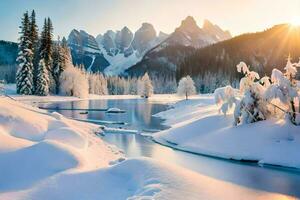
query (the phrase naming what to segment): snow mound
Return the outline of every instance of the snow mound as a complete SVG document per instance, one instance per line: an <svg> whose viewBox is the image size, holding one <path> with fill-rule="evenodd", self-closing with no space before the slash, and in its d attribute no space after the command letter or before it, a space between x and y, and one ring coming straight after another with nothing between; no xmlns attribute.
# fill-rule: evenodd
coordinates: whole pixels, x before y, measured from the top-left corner
<svg viewBox="0 0 300 200"><path fill-rule="evenodd" d="M250 124L246 124L237 126L233 126L233 120L232 111L225 116L218 112L218 107L214 105L214 99L208 96L204 96L197 100L180 102L174 105L174 109L155 115L160 116L166 119L166 124L173 128L154 134L154 139L159 142L175 148L196 153L219 157L227 159L244 160L256 161L260 164L269 164L296 168L300 168L300 157L298 152L300 151L300 127L292 124L288 121L280 119L271 119Z"/></svg>
<svg viewBox="0 0 300 200"><path fill-rule="evenodd" d="M179 200L184 199L195 200L204 199L208 200L223 199L239 199L242 195L244 199L279 199L282 195L269 193L264 191L257 193L256 191L200 175L194 172L187 170L161 162L157 162L146 158L140 159L129 159L106 169L102 169L76 174L68 174L48 180L39 187L31 191L29 196L31 200L35 200L42 199L46 200L84 199L119 200L127 199L130 200L153 199L167 200L170 199ZM226 193L216 191L216 188L222 188Z"/></svg>
<svg viewBox="0 0 300 200"><path fill-rule="evenodd" d="M62 127L60 128L46 132L44 140L45 139L58 141L65 144L68 144L75 147L80 148L85 148L87 144L86 138L81 135L81 134L77 132L73 129L69 127Z"/></svg>
<svg viewBox="0 0 300 200"><path fill-rule="evenodd" d="M110 108L105 112L110 113L124 113L125 111L118 108Z"/></svg>
<svg viewBox="0 0 300 200"><path fill-rule="evenodd" d="M3 191L13 189L21 189L25 188L46 177L56 173L60 171L68 169L76 166L78 162L75 156L64 148L59 145L55 143L47 142L41 142L26 148L0 155L0 174L1 180L0 187L0 191Z"/></svg>

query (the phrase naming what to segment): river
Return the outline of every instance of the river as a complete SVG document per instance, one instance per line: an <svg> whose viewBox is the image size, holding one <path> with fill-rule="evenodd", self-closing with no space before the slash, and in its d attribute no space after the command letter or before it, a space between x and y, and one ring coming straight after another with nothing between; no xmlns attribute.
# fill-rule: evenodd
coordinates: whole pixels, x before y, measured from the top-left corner
<svg viewBox="0 0 300 200"><path fill-rule="evenodd" d="M295 197L300 198L300 171L271 167L260 167L255 164L244 163L212 158L179 151L154 143L150 138L137 134L107 134L102 138L107 142L116 146L123 150L126 156L130 158L143 156L166 162L172 163L213 178L250 188L258 192L265 191L282 194ZM142 99L127 99L121 100L94 100L66 102L40 103L39 106L55 109L70 108L76 109L81 108L81 109L118 108L127 112L114 114L103 111L90 111L86 113L76 110L56 110L67 117L85 120L99 120L99 124L104 124L107 126L117 128L138 130L139 133L146 132L150 134L154 131L166 129L169 127L163 125L163 120L151 116L154 114L168 109L168 105L163 102L153 102ZM123 122L115 124L111 122Z"/></svg>

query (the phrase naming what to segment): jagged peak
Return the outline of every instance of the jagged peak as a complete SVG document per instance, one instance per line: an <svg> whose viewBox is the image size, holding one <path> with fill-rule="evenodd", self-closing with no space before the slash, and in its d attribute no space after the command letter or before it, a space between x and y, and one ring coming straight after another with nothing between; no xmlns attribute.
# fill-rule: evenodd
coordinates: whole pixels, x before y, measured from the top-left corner
<svg viewBox="0 0 300 200"><path fill-rule="evenodd" d="M212 22L207 19L204 19L203 26L203 28L215 27L216 25L212 23Z"/></svg>
<svg viewBox="0 0 300 200"><path fill-rule="evenodd" d="M182 27L192 27L197 26L198 28L198 26L195 20L192 16L187 16L183 21L182 19L181 26Z"/></svg>
<svg viewBox="0 0 300 200"><path fill-rule="evenodd" d="M145 23L142 23L142 27L149 27L154 28L152 24L147 22L143 22Z"/></svg>

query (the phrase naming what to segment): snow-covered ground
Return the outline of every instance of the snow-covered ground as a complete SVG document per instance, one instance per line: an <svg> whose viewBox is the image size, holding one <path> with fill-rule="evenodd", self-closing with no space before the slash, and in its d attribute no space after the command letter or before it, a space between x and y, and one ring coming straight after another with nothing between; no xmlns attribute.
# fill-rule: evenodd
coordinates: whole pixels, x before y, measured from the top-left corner
<svg viewBox="0 0 300 200"><path fill-rule="evenodd" d="M57 113L50 114L22 103L14 101L8 98L0 97L0 199L45 199L66 199L91 200L95 199L106 200L142 199L235 199L243 196L243 199L259 198L263 199L270 198L280 198L282 195L265 192L260 192L204 176L188 170L175 166L145 158L124 159L123 154L115 147L107 144L93 133L99 129L96 125L70 120ZM223 192L214 190L221 187Z"/></svg>
<svg viewBox="0 0 300 200"><path fill-rule="evenodd" d="M49 102L70 101L74 101L104 99L140 99L142 98L138 95L101 95L89 94L88 98L82 98L67 96L52 95L48 96L25 95L20 95L16 94L16 85L14 84L8 84L6 85L5 86L5 93L14 99L19 101L31 103L34 102ZM174 103L178 101L183 99L183 97L180 97L175 94L156 94L154 95L147 99L148 100L146 101L159 103L160 102Z"/></svg>
<svg viewBox="0 0 300 200"><path fill-rule="evenodd" d="M154 134L154 140L160 143L179 149L197 153L229 159L258 161L261 164L267 164L278 165L288 167L300 168L300 127L290 124L288 120L278 119L272 119L251 124L233 126L233 119L232 112L225 116L219 113L218 108L214 103L214 99L212 95L201 95L192 100L177 102L172 109L156 114L156 116L166 119L165 123L173 128Z"/></svg>

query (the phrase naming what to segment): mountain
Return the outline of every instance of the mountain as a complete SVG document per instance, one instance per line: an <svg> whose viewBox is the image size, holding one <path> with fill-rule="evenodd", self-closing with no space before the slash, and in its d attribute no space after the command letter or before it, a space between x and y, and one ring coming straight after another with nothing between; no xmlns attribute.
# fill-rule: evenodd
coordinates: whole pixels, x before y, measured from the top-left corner
<svg viewBox="0 0 300 200"><path fill-rule="evenodd" d="M108 75L117 75L121 74L128 68L140 61L146 52L164 40L169 36L161 31L157 36L157 33L153 26L149 23L143 23L141 27L134 33L126 26L121 30L114 31L110 30L106 31L103 35L99 34L96 38L96 40L105 58L109 62L109 66L105 69L104 68L104 73Z"/></svg>
<svg viewBox="0 0 300 200"><path fill-rule="evenodd" d="M207 33L213 37L215 41L220 41L227 40L231 38L233 38L232 37L229 31L225 31L223 30L217 25L212 24L209 20L205 19L202 27L203 31Z"/></svg>
<svg viewBox="0 0 300 200"><path fill-rule="evenodd" d="M182 21L180 26L168 37L145 54L145 55L141 61L127 70L125 71L130 75L134 75L138 76L146 72L146 71L157 74L161 71L165 71L170 75L175 75L177 67L183 60L186 56L190 55L193 51L195 49L201 48L218 42L224 40L231 38L229 31L224 31L216 25L214 25L207 20L205 20L203 28L199 27L193 17L189 16Z"/></svg>
<svg viewBox="0 0 300 200"><path fill-rule="evenodd" d="M236 65L241 61L243 61L250 65L250 69L258 72L261 76L270 75L273 68L275 67L281 70L285 67L287 58L290 54L293 59L293 62L298 62L298 58L300 57L300 28L293 27L288 24L281 24L261 32L244 34L222 42L197 50L193 53L185 58L183 62L179 66L177 72L177 77L179 78L188 74L195 77L198 76L202 77L208 74L222 74L222 79L231 82L238 78L240 76L236 71Z"/></svg>
<svg viewBox="0 0 300 200"><path fill-rule="evenodd" d="M73 58L73 63L76 65L82 65L89 71L95 72L99 71L103 71L108 65L109 67L109 62L107 61L103 55L102 51L100 50L95 38L93 36L82 30L80 31L75 30L77 29L73 29L69 35L68 38L68 44L71 50L72 60Z"/></svg>

